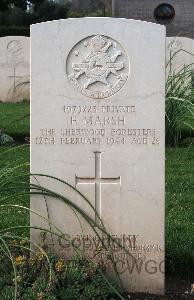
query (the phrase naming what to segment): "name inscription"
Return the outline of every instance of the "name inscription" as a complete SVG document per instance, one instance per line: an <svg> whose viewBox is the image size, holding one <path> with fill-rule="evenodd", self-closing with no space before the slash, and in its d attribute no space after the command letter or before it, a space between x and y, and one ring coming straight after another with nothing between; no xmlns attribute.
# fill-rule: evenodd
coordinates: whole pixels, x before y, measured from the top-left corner
<svg viewBox="0 0 194 300"><path fill-rule="evenodd" d="M160 139L157 130L154 128L134 128L128 126L129 121L134 121L136 116L136 108L134 105L124 106L63 106L63 112L65 116L65 120L66 126L59 128L40 128L40 133L35 139L35 143L42 146L65 145L123 145L127 144L132 145L153 145L155 146L160 144Z"/></svg>

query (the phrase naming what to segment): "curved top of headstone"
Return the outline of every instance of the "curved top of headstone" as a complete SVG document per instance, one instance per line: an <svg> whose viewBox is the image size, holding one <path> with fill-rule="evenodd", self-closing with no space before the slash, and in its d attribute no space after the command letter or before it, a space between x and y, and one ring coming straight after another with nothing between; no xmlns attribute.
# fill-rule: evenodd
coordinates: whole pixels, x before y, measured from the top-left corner
<svg viewBox="0 0 194 300"><path fill-rule="evenodd" d="M194 54L194 40L190 38L186 37L172 36L174 37L168 37L166 38L166 42L167 50L172 51L179 51L183 50L184 52L184 54L190 54L192 57ZM193 60L193 57L192 58Z"/></svg>
<svg viewBox="0 0 194 300"><path fill-rule="evenodd" d="M151 22L139 20L122 18L103 17L85 17L83 18L75 18L61 19L57 20L49 21L33 24L29 27L33 28L34 27L47 25L59 23L67 23L67 24L71 22L82 23L87 23L89 20L90 24L92 20L101 23L107 21L105 22L117 23L121 23L125 22L132 25L133 24L140 24L150 26L154 28L155 27L159 27L159 28L163 27L164 29L167 28L163 25Z"/></svg>
<svg viewBox="0 0 194 300"><path fill-rule="evenodd" d="M25 39L29 40L30 38L26 36L2 36L4 37L0 37L0 39Z"/></svg>
<svg viewBox="0 0 194 300"><path fill-rule="evenodd" d="M168 38L166 39L170 41L171 40L180 40L184 41L193 42L194 40L194 39L188 37L180 36L169 36L165 38Z"/></svg>
<svg viewBox="0 0 194 300"><path fill-rule="evenodd" d="M125 84L130 73L130 68L134 69L133 62L137 59L139 63L139 68L144 62L144 55L145 51L152 52L155 47L158 53L166 49L159 48L160 38L165 36L165 26L143 21L120 18L90 18L80 18L51 21L31 25L31 41L33 37L33 43L31 43L32 65L35 56L39 56L41 68L45 71L52 62L49 56L55 57L52 68L54 74L56 69L63 63L63 70L60 71L65 73L65 83L69 88L68 94L73 92L69 83L73 84L77 91L76 96L83 94L88 98L101 99L107 98L117 93ZM42 57L48 57L47 65L43 67L43 63ZM115 80L120 76L120 83L115 86ZM134 51L133 59L129 58ZM83 79L85 75L89 80ZM130 48L130 53L125 51ZM81 81L79 86L77 81ZM143 83L146 85L145 78ZM42 48L45 49L43 54ZM78 28L82 29L78 32ZM149 64L146 68L149 69Z"/></svg>
<svg viewBox="0 0 194 300"><path fill-rule="evenodd" d="M0 51L1 55L0 59L0 63L16 63L20 61L24 61L29 62L30 50L29 51L30 45L30 39L29 37L21 36L7 36L5 37L1 37L0 40Z"/></svg>

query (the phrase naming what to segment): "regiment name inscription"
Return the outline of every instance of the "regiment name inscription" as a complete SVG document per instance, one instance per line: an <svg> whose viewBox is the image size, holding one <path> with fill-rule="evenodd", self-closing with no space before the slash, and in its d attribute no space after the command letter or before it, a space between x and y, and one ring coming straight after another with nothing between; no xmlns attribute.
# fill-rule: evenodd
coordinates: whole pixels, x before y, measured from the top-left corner
<svg viewBox="0 0 194 300"><path fill-rule="evenodd" d="M124 106L64 106L63 110L65 115L65 120L68 127L58 128L40 128L40 135L36 137L36 144L39 145L80 145L87 145L91 144L95 145L120 145L124 144L135 145L159 145L160 141L159 134L155 128L126 128L131 118L134 119L136 116L136 107L132 105Z"/></svg>

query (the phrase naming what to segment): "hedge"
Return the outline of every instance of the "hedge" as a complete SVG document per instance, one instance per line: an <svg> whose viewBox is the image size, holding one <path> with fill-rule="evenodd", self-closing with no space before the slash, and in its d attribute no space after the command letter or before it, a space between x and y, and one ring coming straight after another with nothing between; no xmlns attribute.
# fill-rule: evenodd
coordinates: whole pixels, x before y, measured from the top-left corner
<svg viewBox="0 0 194 300"><path fill-rule="evenodd" d="M28 36L29 38L30 34L30 28L28 27L12 27L0 26L0 37L9 36Z"/></svg>

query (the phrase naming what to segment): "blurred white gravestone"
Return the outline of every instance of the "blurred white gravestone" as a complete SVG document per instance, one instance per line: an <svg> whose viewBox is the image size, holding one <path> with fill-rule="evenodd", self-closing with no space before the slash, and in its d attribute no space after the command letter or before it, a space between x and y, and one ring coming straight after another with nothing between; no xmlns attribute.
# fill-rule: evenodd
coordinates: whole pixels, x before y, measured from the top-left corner
<svg viewBox="0 0 194 300"><path fill-rule="evenodd" d="M126 289L131 292L141 292L164 293L164 136L165 50L165 26L133 20L104 18L85 18L54 21L31 26L31 141L31 172L52 175L66 181L79 190L89 199L96 212L83 200L80 195L63 184L51 179L39 177L37 182L68 198L100 225L100 217L109 233L123 246L112 245L116 266ZM70 258L73 252L73 246L90 253L96 250L99 240L92 229L81 216L62 202L51 197L31 196L31 209L48 218L70 238L71 243L46 235L46 243L54 243L55 251ZM31 212L31 225L49 229L48 223ZM42 244L40 231L31 230L31 239ZM108 273L113 274L113 266L109 264ZM124 252L123 247L128 248L128 253Z"/></svg>
<svg viewBox="0 0 194 300"><path fill-rule="evenodd" d="M192 39L184 37L167 37L166 40L166 61L168 65L167 70L167 76L169 72L172 74L176 74L181 71L188 71L192 69L194 69L194 43Z"/></svg>
<svg viewBox="0 0 194 300"><path fill-rule="evenodd" d="M14 36L8 36L0 38L0 97L0 101L5 102L15 102L24 100L29 100L30 96L30 37Z"/></svg>

